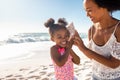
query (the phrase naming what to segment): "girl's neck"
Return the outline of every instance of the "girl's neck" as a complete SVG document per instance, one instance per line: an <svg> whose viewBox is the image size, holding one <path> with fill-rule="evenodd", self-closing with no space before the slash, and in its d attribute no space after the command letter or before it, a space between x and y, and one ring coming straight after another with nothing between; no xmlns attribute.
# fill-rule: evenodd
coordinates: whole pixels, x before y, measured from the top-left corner
<svg viewBox="0 0 120 80"><path fill-rule="evenodd" d="M56 44L56 47L60 48L64 48L66 47L61 47L61 46Z"/></svg>

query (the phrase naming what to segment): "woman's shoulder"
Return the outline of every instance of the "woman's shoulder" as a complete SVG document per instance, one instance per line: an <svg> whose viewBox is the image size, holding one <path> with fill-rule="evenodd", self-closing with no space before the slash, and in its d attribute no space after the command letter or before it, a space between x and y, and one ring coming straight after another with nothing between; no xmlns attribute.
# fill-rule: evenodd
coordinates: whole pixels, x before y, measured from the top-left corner
<svg viewBox="0 0 120 80"><path fill-rule="evenodd" d="M118 42L120 42L120 21L119 19L119 24L118 24L116 29L115 34L116 37Z"/></svg>
<svg viewBox="0 0 120 80"><path fill-rule="evenodd" d="M90 40L93 34L94 26L93 25L89 28L88 32L88 36L89 40Z"/></svg>
<svg viewBox="0 0 120 80"><path fill-rule="evenodd" d="M120 33L120 19L116 27L116 33Z"/></svg>

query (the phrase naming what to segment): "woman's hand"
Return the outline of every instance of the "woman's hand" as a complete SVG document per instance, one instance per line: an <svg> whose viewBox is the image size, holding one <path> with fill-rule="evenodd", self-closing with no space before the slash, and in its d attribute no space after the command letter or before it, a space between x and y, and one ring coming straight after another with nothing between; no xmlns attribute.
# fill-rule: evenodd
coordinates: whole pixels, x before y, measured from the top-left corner
<svg viewBox="0 0 120 80"><path fill-rule="evenodd" d="M78 46L80 49L85 47L85 46L82 40L77 31L75 31L74 40L74 45Z"/></svg>

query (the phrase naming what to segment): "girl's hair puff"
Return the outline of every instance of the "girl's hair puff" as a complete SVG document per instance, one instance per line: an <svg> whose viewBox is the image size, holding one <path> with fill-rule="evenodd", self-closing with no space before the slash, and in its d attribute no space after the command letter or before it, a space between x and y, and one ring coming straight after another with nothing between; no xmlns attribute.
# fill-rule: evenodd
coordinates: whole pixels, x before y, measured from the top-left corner
<svg viewBox="0 0 120 80"><path fill-rule="evenodd" d="M48 28L53 26L55 21L53 21L55 20L51 18L47 20L48 21L44 23L45 27L47 27Z"/></svg>
<svg viewBox="0 0 120 80"><path fill-rule="evenodd" d="M58 20L58 24L61 24L65 26L68 24L65 18L59 18Z"/></svg>
<svg viewBox="0 0 120 80"><path fill-rule="evenodd" d="M57 23L54 22L56 21L52 18L50 18L47 20L48 21L44 23L45 27L49 28L49 32L51 36L53 36L55 32L61 29L68 29L66 28L67 22L65 19L66 18L59 18Z"/></svg>

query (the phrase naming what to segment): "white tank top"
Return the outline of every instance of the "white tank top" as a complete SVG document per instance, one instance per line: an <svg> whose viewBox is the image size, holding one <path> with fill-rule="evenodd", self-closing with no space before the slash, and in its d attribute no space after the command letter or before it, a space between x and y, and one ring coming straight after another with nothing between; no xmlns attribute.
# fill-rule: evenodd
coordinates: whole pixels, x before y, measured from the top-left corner
<svg viewBox="0 0 120 80"><path fill-rule="evenodd" d="M120 21L116 24L116 25L114 30L109 39L106 43L105 45L101 46L96 45L93 40L91 36L91 39L88 46L90 49L103 56L107 58L109 58L111 55L116 58L120 60L120 45L119 41L118 43L114 34L118 25L119 25ZM93 59L92 61L93 65L92 63L92 68L93 74L101 78L102 79L114 79L120 77L120 66L115 69L113 69L102 64L98 62Z"/></svg>

